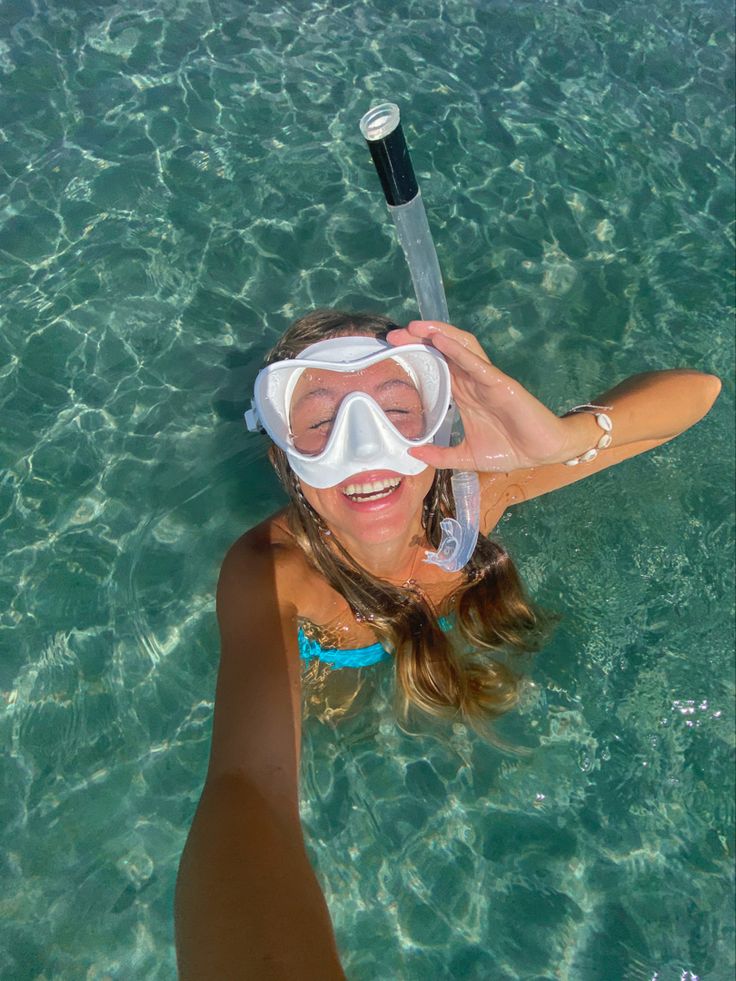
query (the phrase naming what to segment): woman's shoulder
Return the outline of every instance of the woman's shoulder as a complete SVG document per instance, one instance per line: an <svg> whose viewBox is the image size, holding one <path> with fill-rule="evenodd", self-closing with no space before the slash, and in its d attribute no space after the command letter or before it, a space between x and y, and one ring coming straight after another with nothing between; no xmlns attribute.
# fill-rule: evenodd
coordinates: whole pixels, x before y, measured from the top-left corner
<svg viewBox="0 0 736 981"><path fill-rule="evenodd" d="M258 590L275 589L280 606L290 606L297 616L309 618L319 615L325 601L325 594L332 591L323 578L313 567L290 529L286 511L282 510L269 517L246 532L232 544L223 562L220 578L238 582L251 589L257 584Z"/></svg>
<svg viewBox="0 0 736 981"><path fill-rule="evenodd" d="M240 536L230 547L224 559L222 569L224 573L243 574L250 576L257 571L271 570L273 575L278 579L288 578L290 574L304 573L307 567L306 558L289 527L286 511L283 510L269 517Z"/></svg>

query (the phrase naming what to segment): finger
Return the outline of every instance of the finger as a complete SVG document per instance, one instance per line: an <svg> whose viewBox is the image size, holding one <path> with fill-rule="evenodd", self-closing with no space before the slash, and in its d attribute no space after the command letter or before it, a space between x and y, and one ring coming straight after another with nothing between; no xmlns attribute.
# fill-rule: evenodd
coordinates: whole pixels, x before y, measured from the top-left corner
<svg viewBox="0 0 736 981"><path fill-rule="evenodd" d="M425 339L412 335L407 328L397 328L390 331L386 334L386 339L392 346L400 346L404 345L422 343Z"/></svg>
<svg viewBox="0 0 736 981"><path fill-rule="evenodd" d="M413 321L405 328L400 328L390 331L387 335L387 340L394 346L413 344L421 342L430 344L447 358L454 373L454 382L459 381L458 372L465 372L469 381L489 386L508 385L511 380L492 364L478 342L467 332L460 331L451 325L432 321ZM455 387L453 382L453 391L456 396Z"/></svg>
<svg viewBox="0 0 736 981"><path fill-rule="evenodd" d="M494 367L481 348L476 342L473 350L456 338L444 333L436 333L431 335L432 345L446 357L452 366L460 368L476 381L488 384L494 383L506 377L498 369Z"/></svg>
<svg viewBox="0 0 736 981"><path fill-rule="evenodd" d="M439 321L411 321L406 328L409 333L433 341L435 336L440 335L454 339L464 347L483 357L487 356L475 335L470 332L464 331L450 324Z"/></svg>
<svg viewBox="0 0 736 981"><path fill-rule="evenodd" d="M467 465L466 454L458 447L442 447L429 444L424 446L408 449L409 455L437 469L451 469L462 468Z"/></svg>

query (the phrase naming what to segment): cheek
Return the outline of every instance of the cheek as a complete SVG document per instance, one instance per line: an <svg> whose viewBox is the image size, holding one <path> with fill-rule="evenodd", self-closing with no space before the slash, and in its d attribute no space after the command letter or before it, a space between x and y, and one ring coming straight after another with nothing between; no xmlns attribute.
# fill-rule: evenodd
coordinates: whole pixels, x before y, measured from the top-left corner
<svg viewBox="0 0 736 981"><path fill-rule="evenodd" d="M299 481L299 483L303 496L311 506L321 517L325 517L330 512L330 505L334 500L336 491L330 488L324 489L318 489Z"/></svg>
<svg viewBox="0 0 736 981"><path fill-rule="evenodd" d="M418 492L421 496L423 500L427 495L429 493L433 483L436 472L435 468L427 467L427 469L413 479L416 479Z"/></svg>

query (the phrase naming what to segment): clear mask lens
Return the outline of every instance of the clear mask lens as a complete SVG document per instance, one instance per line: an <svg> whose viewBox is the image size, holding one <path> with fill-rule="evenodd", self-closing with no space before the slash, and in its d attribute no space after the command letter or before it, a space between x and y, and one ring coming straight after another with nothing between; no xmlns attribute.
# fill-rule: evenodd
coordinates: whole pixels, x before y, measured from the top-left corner
<svg viewBox="0 0 736 981"><path fill-rule="evenodd" d="M428 431L427 420L433 413L426 411L421 392L408 372L398 362L389 359L362 370L353 372L308 369L303 372L293 392L289 412L289 423L291 438L295 449L304 455L315 456L324 452L341 411L351 413L350 426L356 438L370 441L373 437L372 429L382 422L368 417L377 411L404 439L419 443L425 439ZM372 400L373 405L362 400L348 400L355 393L360 393Z"/></svg>

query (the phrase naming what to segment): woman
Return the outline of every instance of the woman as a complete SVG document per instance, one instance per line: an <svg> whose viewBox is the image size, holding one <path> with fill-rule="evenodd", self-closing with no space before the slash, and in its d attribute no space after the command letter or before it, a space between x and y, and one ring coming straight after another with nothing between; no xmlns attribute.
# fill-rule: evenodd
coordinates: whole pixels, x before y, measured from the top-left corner
<svg viewBox="0 0 736 981"><path fill-rule="evenodd" d="M559 488L667 441L704 417L720 391L718 378L687 369L637 375L560 419L492 364L473 336L447 324L413 322L401 329L382 317L319 310L295 323L274 349L256 385L256 410L272 439L271 459L291 498L290 505L238 539L225 558L218 587L217 608L222 643L210 764L204 791L183 856L177 886L177 943L181 978L333 979L342 977L327 907L305 852L299 818L298 791L302 666L306 661L331 671L393 657L402 701L435 715L459 716L476 727L515 703L517 678L487 652L502 648L520 651L529 648L537 622L506 552L486 539L508 507ZM450 468L477 471L481 486L481 535L469 564L454 574L423 559L440 544L440 520L452 511L448 476ZM438 445L449 403L449 380L464 426L465 440L455 448Z"/></svg>

